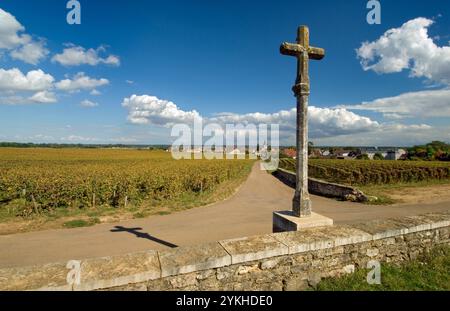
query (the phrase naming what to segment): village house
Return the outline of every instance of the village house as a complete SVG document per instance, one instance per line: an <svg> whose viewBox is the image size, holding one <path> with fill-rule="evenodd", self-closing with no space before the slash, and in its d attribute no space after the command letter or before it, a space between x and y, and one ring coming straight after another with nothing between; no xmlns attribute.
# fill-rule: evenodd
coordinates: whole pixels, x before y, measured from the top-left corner
<svg viewBox="0 0 450 311"><path fill-rule="evenodd" d="M282 153L288 157L295 159L296 159L296 150L293 148L287 148L283 149Z"/></svg>

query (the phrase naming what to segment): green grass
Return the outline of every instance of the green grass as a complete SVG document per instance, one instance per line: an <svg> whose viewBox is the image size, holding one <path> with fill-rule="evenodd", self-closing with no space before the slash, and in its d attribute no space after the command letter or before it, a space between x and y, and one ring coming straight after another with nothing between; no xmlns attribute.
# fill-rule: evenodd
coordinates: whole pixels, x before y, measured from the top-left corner
<svg viewBox="0 0 450 311"><path fill-rule="evenodd" d="M69 221L64 223L64 227L69 228L87 227L92 226L101 222L100 221L98 218L92 218L88 220L78 219Z"/></svg>
<svg viewBox="0 0 450 311"><path fill-rule="evenodd" d="M434 249L429 253L422 256L416 260L405 263L399 266L392 264L382 264L381 269L381 285L369 285L366 280L368 270L364 269L360 269L353 274L337 278L333 278L325 279L318 284L317 290L322 291L446 291L450 290L450 246L442 246Z"/></svg>
<svg viewBox="0 0 450 311"><path fill-rule="evenodd" d="M138 219L141 218L145 218L146 216L146 214L142 212L138 212L134 214L133 217L134 218Z"/></svg>
<svg viewBox="0 0 450 311"><path fill-rule="evenodd" d="M157 212L157 216L158 215L162 216L171 214L171 212L169 211L159 211L161 212Z"/></svg>

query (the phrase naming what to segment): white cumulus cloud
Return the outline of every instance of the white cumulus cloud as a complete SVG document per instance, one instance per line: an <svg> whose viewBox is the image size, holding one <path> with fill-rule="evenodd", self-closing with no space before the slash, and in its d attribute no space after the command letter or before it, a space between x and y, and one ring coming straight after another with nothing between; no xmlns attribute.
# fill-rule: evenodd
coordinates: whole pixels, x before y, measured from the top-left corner
<svg viewBox="0 0 450 311"><path fill-rule="evenodd" d="M19 23L14 16L0 8L0 52L2 49L9 51L12 58L20 60L30 64L36 65L41 60L46 57L49 53L48 49L45 46L45 40L34 41L31 35L24 33L25 27Z"/></svg>
<svg viewBox="0 0 450 311"><path fill-rule="evenodd" d="M41 59L45 58L50 52L45 48L45 42L41 40L42 41L31 41L12 51L11 51L10 55L13 59L17 59L22 61L33 65L37 65Z"/></svg>
<svg viewBox="0 0 450 311"><path fill-rule="evenodd" d="M47 91L41 91L34 94L34 95L29 98L32 102L39 103L55 103L57 100L56 96L53 92Z"/></svg>
<svg viewBox="0 0 450 311"><path fill-rule="evenodd" d="M77 74L71 79L65 79L60 81L55 84L55 87L60 90L68 92L74 92L82 90L92 90L97 88L101 86L109 85L109 80L105 79L106 78L97 79L87 76L82 72Z"/></svg>
<svg viewBox="0 0 450 311"><path fill-rule="evenodd" d="M349 133L364 132L372 130L379 126L378 122L374 121L369 118L361 116L342 108L334 109L310 106L308 109L309 132L310 138L344 135ZM260 112L244 114L222 113L210 119L211 122L228 123L259 124L263 123L268 124L279 124L281 133L295 132L296 120L296 107L289 110L282 110L278 112L268 114Z"/></svg>
<svg viewBox="0 0 450 311"><path fill-rule="evenodd" d="M131 123L138 124L151 124L165 126L169 126L174 123L187 122L191 122L196 118L201 118L196 110L188 111L184 111L178 108L173 102L159 99L155 96L143 95L140 96L136 95L131 95L133 96L123 99L122 106L128 109L128 119Z"/></svg>
<svg viewBox="0 0 450 311"><path fill-rule="evenodd" d="M18 68L14 68L9 70L0 69L0 90L7 91L42 91L50 89L52 87L54 80L53 76L42 71L41 69L29 71L27 74L23 74Z"/></svg>
<svg viewBox="0 0 450 311"><path fill-rule="evenodd" d="M364 42L358 50L357 48L357 54L360 59L364 70L372 70L378 73L394 73L409 69L411 77L424 77L431 81L441 83L446 85L450 85L450 46L437 46L428 34L428 29L434 22L429 19L420 17L404 23L401 27L388 30L378 39L372 42Z"/></svg>
<svg viewBox="0 0 450 311"><path fill-rule="evenodd" d="M53 56L52 61L60 64L66 66L72 66L87 65L96 66L100 64L106 64L116 66L120 66L120 57L113 55L109 55L105 57L101 57L99 54L105 52L105 48L102 46L96 49L86 49L80 46L69 45L68 47L64 49L62 53Z"/></svg>

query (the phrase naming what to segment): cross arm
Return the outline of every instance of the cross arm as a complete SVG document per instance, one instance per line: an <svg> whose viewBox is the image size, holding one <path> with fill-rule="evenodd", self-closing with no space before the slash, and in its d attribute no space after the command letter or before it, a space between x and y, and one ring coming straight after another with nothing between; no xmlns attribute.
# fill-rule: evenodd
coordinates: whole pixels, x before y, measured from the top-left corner
<svg viewBox="0 0 450 311"><path fill-rule="evenodd" d="M294 56L296 57L300 54L305 51L305 48L301 45L297 43L291 43L285 42L281 44L280 49L280 53L284 55ZM322 48L310 47L309 46L308 51L309 58L313 59L318 60L322 59L325 55L325 50Z"/></svg>
<svg viewBox="0 0 450 311"><path fill-rule="evenodd" d="M309 47L308 51L309 57L310 58L315 60L319 60L323 59L325 55L325 51L323 48Z"/></svg>
<svg viewBox="0 0 450 311"><path fill-rule="evenodd" d="M297 56L305 50L304 47L299 44L295 44L285 42L281 44L280 49L280 53L284 55L295 56Z"/></svg>

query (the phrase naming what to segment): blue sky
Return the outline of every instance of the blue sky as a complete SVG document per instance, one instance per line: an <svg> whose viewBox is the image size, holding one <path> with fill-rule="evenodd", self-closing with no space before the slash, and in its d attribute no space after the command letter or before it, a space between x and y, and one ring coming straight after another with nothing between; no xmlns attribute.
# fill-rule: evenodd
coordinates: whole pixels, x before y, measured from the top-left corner
<svg viewBox="0 0 450 311"><path fill-rule="evenodd" d="M441 0L419 1L381 1L381 25L369 25L366 21L366 1L276 1L131 1L81 0L81 25L69 25L66 21L66 0L2 0L0 22L0 141L76 143L132 143L157 144L170 142L170 127L173 123L188 122L195 116L203 116L207 120L222 123L234 121L259 123L265 121L280 124L282 143L292 144L295 99L291 91L296 69L295 58L279 55L280 42L295 40L297 26L304 23L310 27L312 45L326 48L326 57L321 61L311 61L310 137L317 144L348 145L410 145L436 139L450 141L450 2Z"/></svg>

